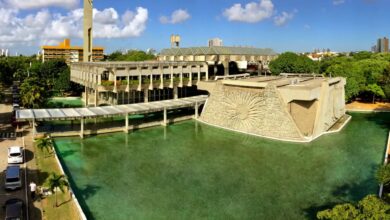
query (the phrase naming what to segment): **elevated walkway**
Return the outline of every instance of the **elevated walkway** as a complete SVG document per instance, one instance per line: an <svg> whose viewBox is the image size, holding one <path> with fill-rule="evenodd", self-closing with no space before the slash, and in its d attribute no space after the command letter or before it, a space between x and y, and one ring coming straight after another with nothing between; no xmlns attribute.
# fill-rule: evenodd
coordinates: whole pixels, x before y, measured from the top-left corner
<svg viewBox="0 0 390 220"><path fill-rule="evenodd" d="M196 96L178 99L152 102L123 105L98 107L76 108L39 109L32 109L16 110L16 120L20 122L27 121L32 122L33 130L33 137L36 133L35 125L36 121L41 121L70 120L68 121L80 120L80 137L84 137L84 125L86 119L94 119L107 117L124 116L125 126L124 131L128 133L129 127L129 115L136 115L157 112L163 112L163 117L164 117L162 125L166 126L168 124L167 111L184 108L195 108L195 118L198 118L198 111L200 106L205 103L208 97L207 95L199 95L201 96Z"/></svg>

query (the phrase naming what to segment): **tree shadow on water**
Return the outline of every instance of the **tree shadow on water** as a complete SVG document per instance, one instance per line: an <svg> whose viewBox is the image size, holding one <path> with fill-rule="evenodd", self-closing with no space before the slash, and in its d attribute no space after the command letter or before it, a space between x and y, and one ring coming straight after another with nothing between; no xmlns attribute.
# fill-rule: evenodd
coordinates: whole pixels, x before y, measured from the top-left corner
<svg viewBox="0 0 390 220"><path fill-rule="evenodd" d="M332 198L325 202L318 204L313 204L308 207L303 209L302 211L304 215L307 219L317 219L316 216L319 211L321 211L332 208L337 204L350 203L355 203L359 201L369 194L368 191L373 188L378 187L374 179L372 178L368 178L358 182L354 182L342 184L334 188L331 192ZM372 170L377 169L373 166ZM375 171L371 171L373 174ZM375 193L377 192L373 192L371 194Z"/></svg>

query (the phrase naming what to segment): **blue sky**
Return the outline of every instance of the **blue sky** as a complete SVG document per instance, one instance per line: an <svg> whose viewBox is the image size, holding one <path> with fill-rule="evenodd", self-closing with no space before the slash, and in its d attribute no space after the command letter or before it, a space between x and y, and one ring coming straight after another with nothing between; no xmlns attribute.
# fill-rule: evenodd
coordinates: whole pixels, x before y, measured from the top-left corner
<svg viewBox="0 0 390 220"><path fill-rule="evenodd" d="M94 44L104 46L108 53L118 49L130 49L135 48L142 49L153 48L158 50L169 47L169 35L178 34L182 36L182 47L195 46L206 46L208 38L220 37L226 46L244 45L265 48L273 48L276 52L291 51L311 51L316 48L329 48L336 51L345 51L368 50L375 42L377 38L390 35L389 21L390 1L386 0L251 0L247 1L229 0L194 0L190 1L168 0L161 1L151 0L117 0L113 1L95 0L94 5L101 19L96 22L97 33ZM18 32L10 34L0 32L0 48L8 47L13 51L26 54L35 53L42 43L55 44L65 36L71 37L74 44L81 44L81 19L71 19L69 13L77 14L77 9L83 6L80 0L24 0L32 4L14 3L19 0L0 0L0 10L13 11L10 16L0 15L0 20L5 20L5 26L12 30L12 19L18 19L21 24ZM28 16L33 17L29 23L46 26L32 30L26 22ZM122 15L128 12L133 15L126 20ZM180 11L172 19L172 12ZM105 9L113 8L108 13L103 13ZM247 11L245 7L247 4L252 4ZM22 38L12 41L12 34L16 38ZM140 6L144 11L138 11ZM29 36L23 36L35 32ZM165 15L165 19L160 18Z"/></svg>

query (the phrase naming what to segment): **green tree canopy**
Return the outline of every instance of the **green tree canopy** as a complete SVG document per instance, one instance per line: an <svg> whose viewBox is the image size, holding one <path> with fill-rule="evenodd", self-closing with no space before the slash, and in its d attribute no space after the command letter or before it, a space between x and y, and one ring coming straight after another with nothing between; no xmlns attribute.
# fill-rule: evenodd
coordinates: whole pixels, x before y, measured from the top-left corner
<svg viewBox="0 0 390 220"><path fill-rule="evenodd" d="M314 73L318 72L318 67L317 63L316 63L306 56L302 55L298 55L292 52L285 52L278 56L278 58L272 61L271 61L269 66L272 73L272 74L277 75L281 73Z"/></svg>
<svg viewBox="0 0 390 220"><path fill-rule="evenodd" d="M23 82L20 87L20 93L21 101L23 106L29 108L39 108L43 106L43 105L46 101L49 94L45 85L36 77L30 77L23 81Z"/></svg>
<svg viewBox="0 0 390 220"><path fill-rule="evenodd" d="M108 55L107 59L110 61L137 61L154 60L156 59L155 55L148 53L144 52L146 51L136 50L131 50L124 54L122 52L118 51L113 52L112 54Z"/></svg>
<svg viewBox="0 0 390 220"><path fill-rule="evenodd" d="M355 205L349 203L337 205L331 209L324 210L317 213L317 218L323 220L323 219L340 220L347 220L351 219L362 220L376 219L374 220L386 219L390 219L390 206L387 202L382 200L374 195L369 195L360 201Z"/></svg>

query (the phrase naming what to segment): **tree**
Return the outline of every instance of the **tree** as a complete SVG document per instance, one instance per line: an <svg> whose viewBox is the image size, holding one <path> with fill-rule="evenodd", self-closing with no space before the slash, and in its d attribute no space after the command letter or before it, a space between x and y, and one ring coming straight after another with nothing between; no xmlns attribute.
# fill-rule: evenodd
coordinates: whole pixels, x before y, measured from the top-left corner
<svg viewBox="0 0 390 220"><path fill-rule="evenodd" d="M379 183L385 185L389 185L390 183L390 164L385 164L387 165L383 165L380 167L379 168L376 173L376 178Z"/></svg>
<svg viewBox="0 0 390 220"><path fill-rule="evenodd" d="M29 108L38 108L42 106L45 102L47 98L49 95L45 86L40 81L37 77L32 77L28 78L21 84L20 89L20 93L21 101L23 106Z"/></svg>
<svg viewBox="0 0 390 220"><path fill-rule="evenodd" d="M65 188L69 189L69 184L64 175L59 175L53 172L48 178L47 180L47 184L51 192L55 194L55 203L56 207L58 207L57 194L58 188L63 194Z"/></svg>
<svg viewBox="0 0 390 220"><path fill-rule="evenodd" d="M378 98L378 96L384 98L385 96L384 92L381 87L376 84L369 84L366 89L367 92L371 93L373 98L372 99L372 103L375 103L375 99L376 95Z"/></svg>
<svg viewBox="0 0 390 220"><path fill-rule="evenodd" d="M316 63L306 56L302 55L301 56L296 54L292 52L285 52L280 55L274 60L270 62L270 69L273 75L278 75L281 73L311 73L318 72L318 64Z"/></svg>
<svg viewBox="0 0 390 220"><path fill-rule="evenodd" d="M59 75L56 79L54 83L54 87L53 88L54 90L60 92L62 95L64 91L68 91L71 87L70 75L70 71L69 68L68 68L63 71L64 72L59 73Z"/></svg>
<svg viewBox="0 0 390 220"><path fill-rule="evenodd" d="M44 137L36 139L36 141L37 145L36 145L42 152L45 148L47 152L48 152L52 151L53 147L53 145L51 139L47 137Z"/></svg>
<svg viewBox="0 0 390 220"><path fill-rule="evenodd" d="M137 50L131 50L124 54L122 52L118 51L113 52L112 54L108 55L108 60L111 61L141 61L150 60L154 60L157 58L152 54L146 53L145 51Z"/></svg>
<svg viewBox="0 0 390 220"><path fill-rule="evenodd" d="M344 220L355 219L361 220L372 219L389 219L390 217L389 210L390 212L390 205L385 201L381 199L374 195L368 195L363 199L356 205L348 203L342 204L337 205L331 209L324 210L317 213L317 218L320 219Z"/></svg>

